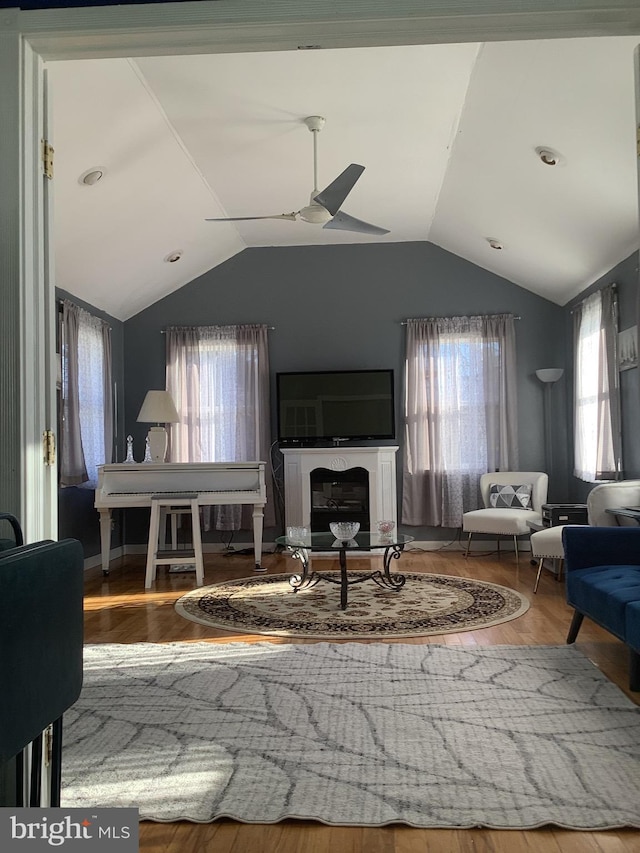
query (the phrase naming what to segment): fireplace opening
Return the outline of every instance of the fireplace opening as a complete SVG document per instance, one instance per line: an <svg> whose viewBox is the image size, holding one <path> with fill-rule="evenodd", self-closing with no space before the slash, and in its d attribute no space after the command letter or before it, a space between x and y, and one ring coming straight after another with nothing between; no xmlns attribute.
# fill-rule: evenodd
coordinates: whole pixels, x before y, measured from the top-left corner
<svg viewBox="0 0 640 853"><path fill-rule="evenodd" d="M327 532L331 521L358 521L362 530L369 530L369 472L360 466L345 471L338 472L323 468L317 468L310 473L311 502L310 527L313 532Z"/></svg>

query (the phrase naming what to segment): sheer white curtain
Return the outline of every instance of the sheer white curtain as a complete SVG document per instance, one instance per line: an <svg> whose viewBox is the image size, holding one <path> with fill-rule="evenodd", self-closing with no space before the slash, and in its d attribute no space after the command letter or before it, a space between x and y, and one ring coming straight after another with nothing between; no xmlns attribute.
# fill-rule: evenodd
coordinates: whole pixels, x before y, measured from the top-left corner
<svg viewBox="0 0 640 853"><path fill-rule="evenodd" d="M460 526L463 512L479 507L479 479L481 474L493 470L515 470L518 466L515 331L513 315L417 319L407 321L405 376L405 432L402 519L405 524L454 527Z"/></svg>
<svg viewBox="0 0 640 853"><path fill-rule="evenodd" d="M619 479L621 468L620 408L617 360L617 302L615 287L611 285L589 296L574 309L574 475L587 482Z"/></svg>
<svg viewBox="0 0 640 853"><path fill-rule="evenodd" d="M181 416L181 423L170 425L168 457L171 461L194 462L268 461L270 442L268 332L265 325L233 326L174 327L166 330L167 362L166 377L167 387ZM250 507L229 506L211 508L211 512L205 514L205 526L220 530L250 529L252 524ZM270 477L267 475L267 505L265 509L265 524L272 526L275 522Z"/></svg>
<svg viewBox="0 0 640 853"><path fill-rule="evenodd" d="M112 461L113 433L113 411L111 363L111 330L107 323L67 300L62 302L62 420L60 478L62 485L81 485L88 488L95 488L97 484L97 466Z"/></svg>

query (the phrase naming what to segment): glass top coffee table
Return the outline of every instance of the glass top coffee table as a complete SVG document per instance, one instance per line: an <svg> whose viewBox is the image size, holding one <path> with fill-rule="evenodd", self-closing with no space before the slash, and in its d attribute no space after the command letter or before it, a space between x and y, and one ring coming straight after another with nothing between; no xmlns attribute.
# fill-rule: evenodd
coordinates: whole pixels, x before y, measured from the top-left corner
<svg viewBox="0 0 640 853"><path fill-rule="evenodd" d="M312 587L321 580L340 585L340 606L342 610L346 609L347 603L348 589L350 585L368 580L372 580L381 587L399 591L406 581L403 575L390 573L391 559L399 559L405 546L413 541L414 537L408 535L395 533L388 536L360 531L355 538L347 541L339 541L330 533L311 533L300 539L293 539L286 536L276 537L276 543L289 549L292 557L301 561L303 572L292 576L289 581L295 593L300 589ZM357 575L350 578L347 572L347 554L357 555L382 550L383 569ZM309 554L315 552L336 552L339 558L340 574L309 571Z"/></svg>

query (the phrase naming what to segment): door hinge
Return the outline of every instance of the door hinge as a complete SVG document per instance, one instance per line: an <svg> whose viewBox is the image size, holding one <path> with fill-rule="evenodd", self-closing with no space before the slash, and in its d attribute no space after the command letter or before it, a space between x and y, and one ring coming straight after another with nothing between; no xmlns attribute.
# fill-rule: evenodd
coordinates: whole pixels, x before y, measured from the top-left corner
<svg viewBox="0 0 640 853"><path fill-rule="evenodd" d="M638 126L637 129L636 134L637 152L637 156L640 157L640 126Z"/></svg>
<svg viewBox="0 0 640 853"><path fill-rule="evenodd" d="M54 149L46 139L42 139L42 157L43 169L44 175L51 180L53 177Z"/></svg>
<svg viewBox="0 0 640 853"><path fill-rule="evenodd" d="M56 464L56 449L55 436L52 430L49 429L44 431L43 436L43 444L44 460L45 464L51 466Z"/></svg>
<svg viewBox="0 0 640 853"><path fill-rule="evenodd" d="M53 730L52 725L49 725L45 731L44 736L44 745L43 754L44 764L47 768L51 764L53 755Z"/></svg>

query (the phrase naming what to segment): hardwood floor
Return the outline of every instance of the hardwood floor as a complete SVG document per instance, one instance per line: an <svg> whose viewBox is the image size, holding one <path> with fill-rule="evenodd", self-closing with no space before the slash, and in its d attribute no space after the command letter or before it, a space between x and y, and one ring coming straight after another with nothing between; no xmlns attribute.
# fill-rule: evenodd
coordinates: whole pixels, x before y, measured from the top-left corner
<svg viewBox="0 0 640 853"><path fill-rule="evenodd" d="M640 850L640 831L575 832L549 827L526 831L476 829L462 830L422 830L400 825L376 828L332 827L313 822L286 821L271 825L248 825L226 820L208 824L141 822L140 827L140 850L149 853L297 853L463 853L615 853L629 853ZM144 591L144 558L132 556L112 563L109 576L104 578L98 569L87 573L85 604L85 639L86 643L185 642L297 642L293 640L224 632L190 622L175 614L173 602L194 585L193 574L170 574L161 570L154 590ZM464 645L529 644L564 644L572 612L564 602L563 585L544 571L537 595L531 594L536 572L524 554L517 570L513 554L463 557L461 550L426 552L406 551L401 560L402 569L471 577L510 586L527 595L532 603L527 613L514 621L482 630L394 641ZM609 634L585 619L577 646L639 706L640 694L628 692L627 648ZM205 584L253 575L251 556L206 555L205 562ZM266 554L262 563L273 573L293 570L292 560L280 554ZM370 562L364 559L360 568L367 568Z"/></svg>

